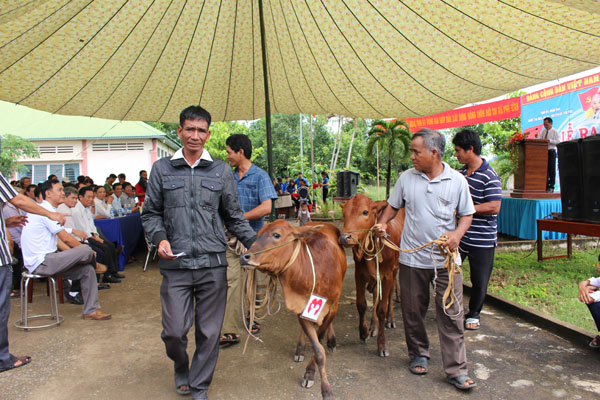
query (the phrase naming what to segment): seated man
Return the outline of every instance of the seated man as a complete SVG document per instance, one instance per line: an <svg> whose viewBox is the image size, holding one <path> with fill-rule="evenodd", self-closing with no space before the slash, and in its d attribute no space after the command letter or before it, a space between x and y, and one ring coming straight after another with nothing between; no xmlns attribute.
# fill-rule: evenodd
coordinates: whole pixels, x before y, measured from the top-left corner
<svg viewBox="0 0 600 400"><path fill-rule="evenodd" d="M94 253L90 247L82 245L69 234L67 229L46 217L30 214L28 218L28 222L23 229L21 240L25 267L29 272L45 276L52 276L57 275L67 279L80 280L83 294L83 320L106 320L111 318L111 314L105 314L99 310L98 291L96 282ZM47 210L55 212L58 205L64 201L64 193L62 185L58 180L47 181L40 185L40 189L43 200L41 206ZM72 248L58 253L58 238Z"/></svg>
<svg viewBox="0 0 600 400"><path fill-rule="evenodd" d="M598 331L600 334L600 277L591 277L593 278L579 282L579 300L587 305L592 316ZM596 335L589 344L590 348L600 349L600 335ZM598 273L600 276L600 256L599 254L597 268Z"/></svg>
<svg viewBox="0 0 600 400"><path fill-rule="evenodd" d="M120 214L119 213L123 214L123 207L121 203L121 199L120 198L123 192L123 187L121 183L118 182L113 185L113 192L111 195L112 199L113 198L111 206L114 210L116 214Z"/></svg>
<svg viewBox="0 0 600 400"><path fill-rule="evenodd" d="M134 197L133 186L128 182L122 183L123 192L120 197L122 207L125 209L130 209L132 213L138 211L138 206L136 205L136 201Z"/></svg>
<svg viewBox="0 0 600 400"><path fill-rule="evenodd" d="M95 210L94 219L98 219L111 218L110 209L111 211L111 204L113 200L113 196L108 196L108 200L106 197L106 192L104 186L94 186L94 193L95 197L94 200Z"/></svg>
<svg viewBox="0 0 600 400"><path fill-rule="evenodd" d="M84 232L87 236L87 241L93 249L98 248L104 255L102 262L107 265L107 272L105 273L102 281L105 283L119 283L124 276L118 273L118 257L115 245L102 234L95 225L93 215L90 209L94 203L94 195L93 190L89 185L80 189L78 198L79 200L72 209L73 222L76 228Z"/></svg>

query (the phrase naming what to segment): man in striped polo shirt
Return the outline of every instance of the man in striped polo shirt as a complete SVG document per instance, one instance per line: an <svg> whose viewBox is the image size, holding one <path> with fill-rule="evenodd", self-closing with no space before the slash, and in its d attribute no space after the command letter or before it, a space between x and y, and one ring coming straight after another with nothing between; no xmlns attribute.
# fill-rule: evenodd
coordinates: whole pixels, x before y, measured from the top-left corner
<svg viewBox="0 0 600 400"><path fill-rule="evenodd" d="M480 315L486 295L488 283L492 272L495 249L497 241L497 215L501 206L501 183L497 174L487 161L481 157L481 142L477 133L469 129L463 129L454 136L453 142L457 159L464 166L460 171L467 179L471 196L475 207L475 213L472 224L460 242L459 251L462 259L465 260L468 256L471 274L472 290L469 305L469 311L465 316L465 328L472 330L480 329Z"/></svg>

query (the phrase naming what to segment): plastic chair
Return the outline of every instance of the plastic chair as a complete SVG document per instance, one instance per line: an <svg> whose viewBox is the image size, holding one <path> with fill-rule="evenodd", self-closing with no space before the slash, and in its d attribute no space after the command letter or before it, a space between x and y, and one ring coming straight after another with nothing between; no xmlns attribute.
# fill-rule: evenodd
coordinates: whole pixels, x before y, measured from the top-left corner
<svg viewBox="0 0 600 400"><path fill-rule="evenodd" d="M58 325L64 321L64 317L58 313L58 304L56 290L56 282L54 277L49 276L45 276L23 272L20 287L21 291L20 296L20 313L20 320L16 321L14 325L17 328L26 330L33 329L39 329ZM48 280L50 301L50 314L46 314L28 315L28 302L25 296L29 297L29 284L31 279L37 279L40 278L47 278ZM44 325L29 325L30 320L39 319L41 318L48 318L55 321Z"/></svg>

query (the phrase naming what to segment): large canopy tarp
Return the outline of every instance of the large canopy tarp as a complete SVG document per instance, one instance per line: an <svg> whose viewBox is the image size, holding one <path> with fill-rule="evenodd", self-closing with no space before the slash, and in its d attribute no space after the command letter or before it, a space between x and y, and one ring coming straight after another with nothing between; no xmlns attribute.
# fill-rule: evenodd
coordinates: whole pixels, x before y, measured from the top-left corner
<svg viewBox="0 0 600 400"><path fill-rule="evenodd" d="M599 1L497 0L263 0L269 96L273 113L330 113L371 118L388 117L413 117L437 113L600 65ZM91 116L121 120L151 120L176 121L179 111L189 104L200 104L212 112L215 120L255 119L265 115L261 39L258 0L0 0L0 99L55 113Z"/></svg>

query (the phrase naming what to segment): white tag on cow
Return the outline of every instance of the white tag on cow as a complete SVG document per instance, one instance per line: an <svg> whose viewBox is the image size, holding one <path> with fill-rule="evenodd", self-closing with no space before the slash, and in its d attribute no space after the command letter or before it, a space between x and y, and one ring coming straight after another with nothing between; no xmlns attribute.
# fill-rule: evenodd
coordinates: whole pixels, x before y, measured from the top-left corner
<svg viewBox="0 0 600 400"><path fill-rule="evenodd" d="M302 318L315 322L318 320L319 316L323 309L328 299L313 294L309 299L307 304L304 310L301 315Z"/></svg>
<svg viewBox="0 0 600 400"><path fill-rule="evenodd" d="M455 261L456 263L456 265L461 266L462 264L462 260L460 254L461 253L457 253Z"/></svg>

